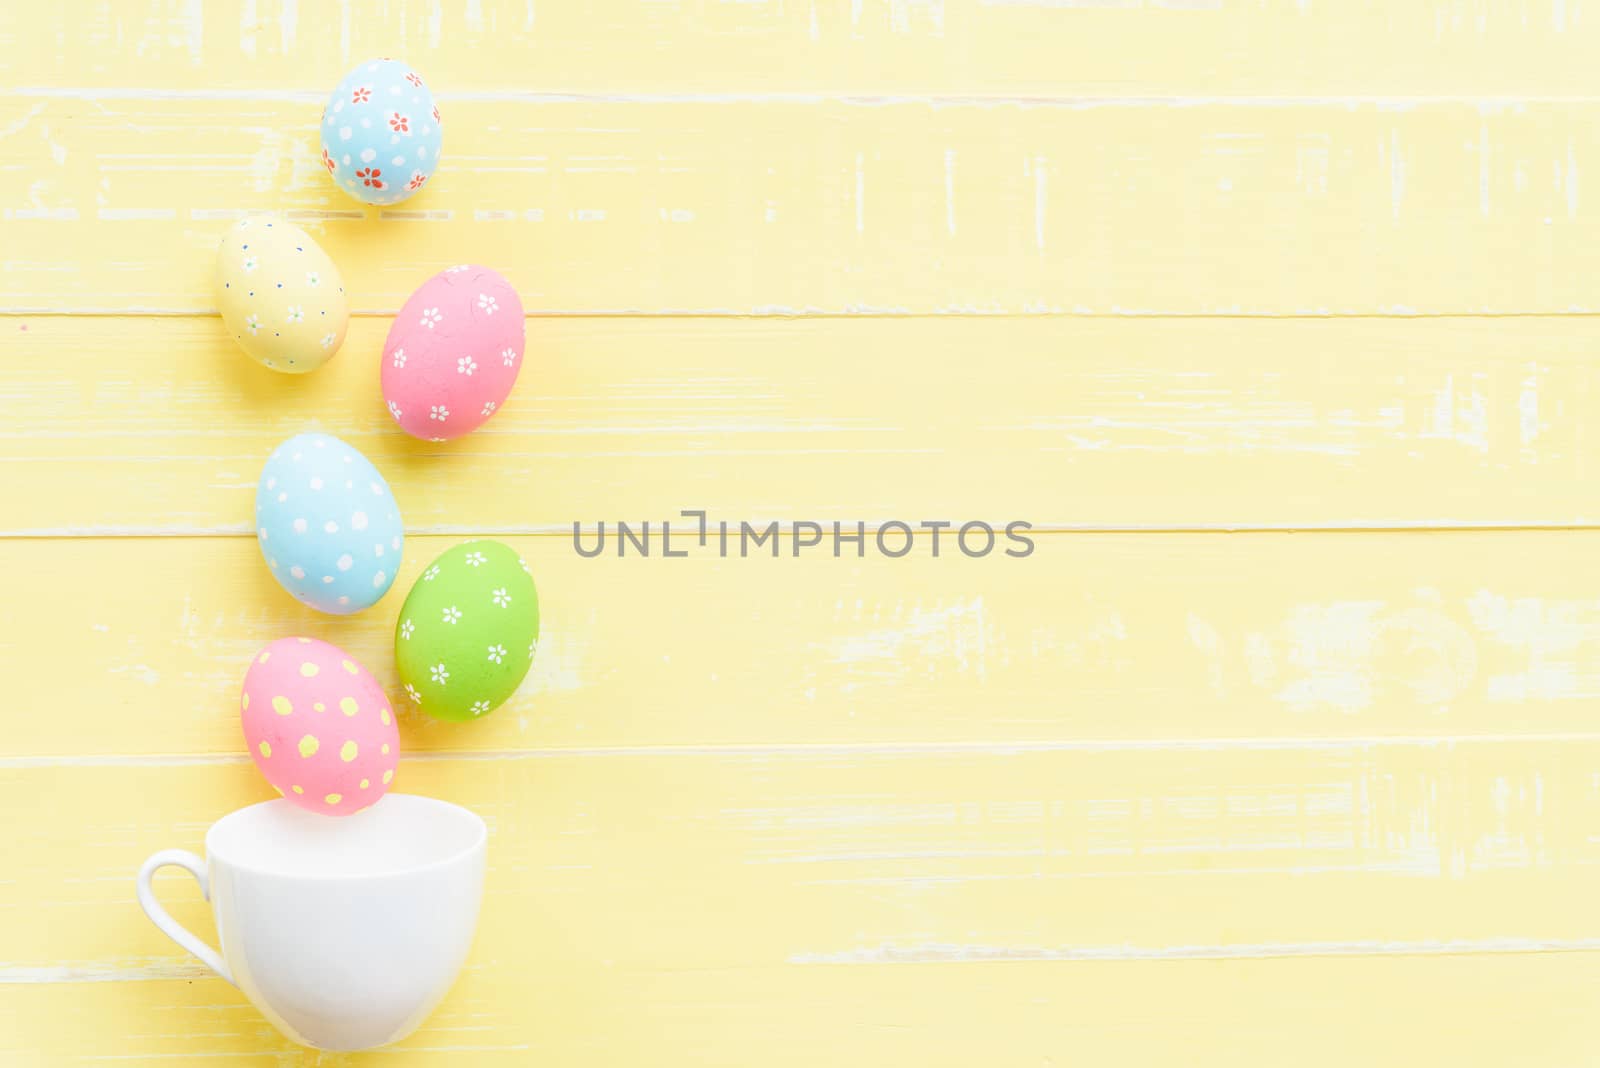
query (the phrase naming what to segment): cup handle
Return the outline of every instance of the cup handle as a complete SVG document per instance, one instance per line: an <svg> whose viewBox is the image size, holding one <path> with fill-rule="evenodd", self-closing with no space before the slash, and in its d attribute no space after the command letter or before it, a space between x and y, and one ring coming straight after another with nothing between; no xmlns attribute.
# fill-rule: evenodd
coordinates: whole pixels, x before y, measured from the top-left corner
<svg viewBox="0 0 1600 1068"><path fill-rule="evenodd" d="M237 985L226 963L217 951L174 920L157 899L152 884L152 877L159 868L170 865L184 868L192 874L200 886L203 897L209 902L209 882L207 865L203 859L185 850L170 849L157 852L146 860L137 875L137 898L142 909L161 931L181 947L187 950L230 984Z"/></svg>

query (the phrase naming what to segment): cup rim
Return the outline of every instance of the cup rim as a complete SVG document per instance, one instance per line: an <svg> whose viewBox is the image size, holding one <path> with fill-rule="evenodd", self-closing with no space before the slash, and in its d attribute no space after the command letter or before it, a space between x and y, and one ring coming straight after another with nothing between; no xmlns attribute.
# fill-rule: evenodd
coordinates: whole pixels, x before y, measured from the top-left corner
<svg viewBox="0 0 1600 1068"><path fill-rule="evenodd" d="M393 797L463 813L471 819L476 830L469 844L441 858L418 864L350 874L325 874L317 871L287 872L269 867L240 861L225 851L215 849L213 837L223 825L236 817L265 807L293 805L287 799L280 797L259 802L236 809L217 819L207 830L204 841L207 863L218 861L237 871L280 879L314 882L346 882L389 879L419 874L449 867L484 849L488 835L487 825L479 814L464 806L440 799L416 794L388 793L383 800ZM324 817L331 819L348 817Z"/></svg>

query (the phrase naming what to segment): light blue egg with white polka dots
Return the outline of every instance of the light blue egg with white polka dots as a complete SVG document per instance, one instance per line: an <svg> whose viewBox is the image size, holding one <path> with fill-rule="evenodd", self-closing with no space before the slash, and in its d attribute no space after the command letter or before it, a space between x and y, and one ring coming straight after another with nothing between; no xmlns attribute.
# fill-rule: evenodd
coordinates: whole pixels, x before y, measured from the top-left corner
<svg viewBox="0 0 1600 1068"><path fill-rule="evenodd" d="M377 602L391 587L402 559L403 527L398 505L384 477L357 449L336 437L321 433L301 433L282 443L264 463L255 499L258 544L272 576L295 598L318 611L341 615L357 612Z"/></svg>
<svg viewBox="0 0 1600 1068"><path fill-rule="evenodd" d="M361 63L340 82L326 101L321 120L322 163L340 189L366 203L387 206L404 200L420 190L437 168L442 142L442 125L434 96L419 74L404 62L380 58Z"/></svg>

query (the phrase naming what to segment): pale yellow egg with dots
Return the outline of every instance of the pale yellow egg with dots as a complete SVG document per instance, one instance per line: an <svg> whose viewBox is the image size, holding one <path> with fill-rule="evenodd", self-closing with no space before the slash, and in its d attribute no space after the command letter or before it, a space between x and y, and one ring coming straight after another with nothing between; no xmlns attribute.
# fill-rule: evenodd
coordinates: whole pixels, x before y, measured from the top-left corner
<svg viewBox="0 0 1600 1068"><path fill-rule="evenodd" d="M249 356L272 370L292 374L309 372L325 364L343 344L349 320L348 302L339 272L331 259L304 230L278 218L251 217L240 220L223 237L218 248L215 277L215 297L227 332Z"/></svg>

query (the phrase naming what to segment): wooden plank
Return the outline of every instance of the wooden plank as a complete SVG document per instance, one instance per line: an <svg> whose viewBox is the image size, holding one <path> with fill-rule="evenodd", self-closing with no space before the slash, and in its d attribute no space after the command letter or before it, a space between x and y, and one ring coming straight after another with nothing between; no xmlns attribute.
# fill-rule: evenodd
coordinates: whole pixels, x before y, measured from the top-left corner
<svg viewBox="0 0 1600 1068"><path fill-rule="evenodd" d="M1600 446L1600 321L1586 317L1498 320L1104 320L1053 318L666 320L529 320L529 365L511 401L482 432L444 446L417 442L397 432L376 389L384 320L358 319L334 363L304 379L275 375L243 358L215 319L25 317L0 320L1 533L249 533L259 465L281 439L314 425L359 446L390 478L412 530L569 530L572 522L659 521L694 507L728 520L1031 522L1041 527L1374 526L1595 523L1600 520L1590 458Z"/></svg>
<svg viewBox="0 0 1600 1068"><path fill-rule="evenodd" d="M1423 1063L1492 1068L1513 1064L1581 1065L1600 1054L1592 1022L1592 978L1600 953L1327 960L1041 963L706 969L660 966L632 971L595 962L559 935L466 973L439 1011L408 1041L377 1056L339 1058L337 1063L409 1066L473 1065L746 1066L879 1065L909 1063L945 1068L1087 1063L1152 1064L1293 1064L1312 1068L1410 1068ZM295 1048L276 1035L238 993L219 981L172 981L0 986L0 1049L17 1068L46 1068L67 1060L160 1065L221 1062L281 1068L330 1064L330 1057Z"/></svg>
<svg viewBox="0 0 1600 1068"><path fill-rule="evenodd" d="M176 89L299 88L326 91L348 66L373 54L405 55L446 91L500 90L509 86L588 91L691 92L769 91L1142 94L1217 93L1573 94L1596 91L1592 57L1600 42L1600 26L1577 5L1554 0L1410 0L1313 4L1298 0L1208 0L1204 3L1146 3L1139 0L947 0L937 3L829 0L789 4L589 0L582 4L535 4L522 0L492 0L459 6L403 0L341 3L338 11L281 0L207 0L206 4L176 5L158 0L74 1L41 8L10 6L0 13L0 82L11 85L147 86Z"/></svg>
<svg viewBox="0 0 1600 1068"><path fill-rule="evenodd" d="M1402 748L1444 739L1594 738L1600 692L1600 582L1592 563L1600 543L1596 532L1488 532L1450 534L1044 535L1029 559L968 559L946 547L936 560L926 543L908 558L759 557L579 558L566 537L509 538L530 562L540 586L544 634L530 681L504 709L472 726L435 723L402 704L403 741L409 752L801 746L1238 750L1368 742ZM6 764L58 764L242 752L235 705L244 667L259 646L289 633L320 636L346 647L397 694L392 651L394 622L410 583L453 537L412 537L395 589L378 607L351 619L315 615L277 587L247 538L0 541L0 569L10 585L0 620L0 676L7 680Z"/></svg>
<svg viewBox="0 0 1600 1068"><path fill-rule="evenodd" d="M1592 101L1086 101L1063 98L995 102L852 99L463 99L450 108L445 162L425 192L397 209L363 210L335 190L317 160L318 103L300 98L18 94L0 102L0 195L7 241L0 267L0 310L207 310L212 252L226 222L240 212L281 211L310 224L343 270L354 308L386 312L442 265L476 259L504 270L533 314L1045 313L1123 315L1560 314L1595 311L1586 263L1600 236L1600 198L1581 196L1581 174L1600 172L1600 106Z"/></svg>
<svg viewBox="0 0 1600 1068"><path fill-rule="evenodd" d="M478 960L534 961L536 948L560 941L595 966L697 970L797 965L1247 958L1600 949L1592 902L1600 884L1600 845L1591 832L1600 810L1600 742L1243 751L853 753L671 751L403 761L395 788L455 800L484 814L493 836ZM207 824L236 806L273 795L252 765L158 764L0 770L0 793L16 810L43 808L49 820L20 822L9 841L0 912L7 967L25 982L69 966L90 977L193 975L192 961L134 912L132 875L147 854L170 845L199 850ZM203 930L206 909L192 880L172 876L161 885L177 916ZM560 963L510 965L560 974Z"/></svg>

